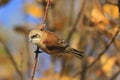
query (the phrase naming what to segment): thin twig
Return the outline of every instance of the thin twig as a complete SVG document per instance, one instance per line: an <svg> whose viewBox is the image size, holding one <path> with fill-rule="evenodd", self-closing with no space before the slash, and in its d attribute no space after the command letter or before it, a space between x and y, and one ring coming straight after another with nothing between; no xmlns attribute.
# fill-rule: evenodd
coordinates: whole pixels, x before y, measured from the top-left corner
<svg viewBox="0 0 120 80"><path fill-rule="evenodd" d="M120 68L119 71L118 71L109 79L111 80L115 80L116 78L120 73Z"/></svg>
<svg viewBox="0 0 120 80"><path fill-rule="evenodd" d="M23 77L21 71L19 70L17 65L14 59L13 58L12 54L10 52L6 46L5 47L5 48L9 58L14 66L16 71L19 75L22 80Z"/></svg>
<svg viewBox="0 0 120 80"><path fill-rule="evenodd" d="M100 54L93 62L93 63L90 64L87 68L87 70L91 68L102 56L102 54L103 56L105 52L109 49L111 45L114 41L116 37L119 33L120 29L120 27L119 25L118 29L115 34L112 38L110 42L109 43L105 48ZM78 72L77 72L75 76L79 75L81 72L82 71ZM120 24L120 20L119 23ZM119 16L120 16L120 15L119 14Z"/></svg>
<svg viewBox="0 0 120 80"><path fill-rule="evenodd" d="M86 75L87 71L86 67L87 69L87 63L86 59L83 63L82 68L83 68L80 74L81 75L81 79L79 80L86 80Z"/></svg>
<svg viewBox="0 0 120 80"><path fill-rule="evenodd" d="M69 44L70 38L71 40L72 35L75 31L77 24L78 24L82 14L85 6L86 0L84 0L83 4L82 5L81 9L78 14L74 24L73 25L73 26L70 32L69 33L68 37L67 38L66 40Z"/></svg>
<svg viewBox="0 0 120 80"><path fill-rule="evenodd" d="M119 32L119 29L118 29L115 34L112 38L110 42L109 43L105 48L94 61L94 62L90 64L87 68L89 69L90 68L101 58L104 53L108 50L115 39Z"/></svg>
<svg viewBox="0 0 120 80"><path fill-rule="evenodd" d="M120 69L119 68L118 72L117 72L109 79L111 80L115 80L116 78L120 73ZM120 28L120 0L118 0L118 4L119 12L119 30Z"/></svg>
<svg viewBox="0 0 120 80"><path fill-rule="evenodd" d="M20 77L21 80L23 80L23 77L21 71L19 70L17 65L13 57L11 52L9 50L7 46L1 38L0 41L1 43L2 41L2 45L3 44L5 49L8 56L8 57L12 63L16 71Z"/></svg>
<svg viewBox="0 0 120 80"><path fill-rule="evenodd" d="M47 4L45 8L45 13L43 19L43 23L42 24L38 24L37 28L41 30L44 30L46 28L46 24L48 12L49 7L50 3L50 0L47 0Z"/></svg>
<svg viewBox="0 0 120 80"><path fill-rule="evenodd" d="M35 73L36 68L38 60L38 54L42 52L40 50L39 52L39 47L37 45L37 48L35 52L36 53L35 56L34 61L34 65L32 71L32 73L31 80L33 80ZM50 3L50 0L47 0L47 3L44 16L43 20L43 24L46 24L47 16Z"/></svg>
<svg viewBox="0 0 120 80"><path fill-rule="evenodd" d="M23 70L22 71L23 68L23 63L24 61L23 56L23 52L20 48L19 52L20 50L21 61L20 62L20 66L22 72Z"/></svg>
<svg viewBox="0 0 120 80"><path fill-rule="evenodd" d="M94 61L94 62L89 65L87 69L91 68L102 56L109 48L114 41L116 37L119 33L120 29L120 0L118 0L118 4L119 12L119 24L118 29L115 34L112 38L108 45L106 47L100 54Z"/></svg>
<svg viewBox="0 0 120 80"><path fill-rule="evenodd" d="M73 16L74 12L74 5L75 1L74 0L70 0L71 6L70 4L71 8L70 6L70 10L69 14L70 12L69 21L68 25L71 26L72 26L73 20L73 18L74 14ZM62 59L62 69L60 75L61 76L66 75L66 73L68 69L67 66L68 68L68 64L66 64L68 59L64 59L66 58Z"/></svg>
<svg viewBox="0 0 120 80"><path fill-rule="evenodd" d="M30 69L31 67L30 56L29 44L27 40L28 40L27 37L26 33L25 36L25 41L26 45L25 43L26 49L26 51L28 59L27 63L28 71L27 70L28 74L28 77L30 77Z"/></svg>
<svg viewBox="0 0 120 80"><path fill-rule="evenodd" d="M108 45L106 47L100 54L94 61L94 62L90 64L87 68L88 69L92 67L102 56L109 48L115 39L118 34L119 34L120 28L120 0L118 0L119 13L119 24L118 29L115 34L112 38ZM119 70L110 80L113 80L117 77L120 72ZM82 72L78 72L77 75L81 73Z"/></svg>
<svg viewBox="0 0 120 80"><path fill-rule="evenodd" d="M43 23L46 23L48 11L50 3L50 0L47 0L47 4L45 10L44 18L43 19Z"/></svg>
<svg viewBox="0 0 120 80"><path fill-rule="evenodd" d="M119 6L115 3L113 3L107 0L106 3L116 6Z"/></svg>
<svg viewBox="0 0 120 80"><path fill-rule="evenodd" d="M37 50L35 52L34 65L33 66L32 73L31 80L33 80L35 73L36 68L38 60L39 47L37 47Z"/></svg>
<svg viewBox="0 0 120 80"><path fill-rule="evenodd" d="M69 24L68 22L69 26L71 26L73 21L73 17L74 15L73 16L74 12L74 5L75 1L73 0L71 0L70 4L71 2L70 13Z"/></svg>

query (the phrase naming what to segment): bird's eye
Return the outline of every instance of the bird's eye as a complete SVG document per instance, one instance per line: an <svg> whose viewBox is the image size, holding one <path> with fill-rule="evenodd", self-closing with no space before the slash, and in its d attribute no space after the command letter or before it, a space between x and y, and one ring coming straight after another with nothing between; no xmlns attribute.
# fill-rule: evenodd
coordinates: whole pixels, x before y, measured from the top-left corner
<svg viewBox="0 0 120 80"><path fill-rule="evenodd" d="M32 36L30 37L32 38L40 38L40 35L36 34Z"/></svg>
<svg viewBox="0 0 120 80"><path fill-rule="evenodd" d="M32 36L30 37L32 38L36 38L37 36L37 34L36 34Z"/></svg>

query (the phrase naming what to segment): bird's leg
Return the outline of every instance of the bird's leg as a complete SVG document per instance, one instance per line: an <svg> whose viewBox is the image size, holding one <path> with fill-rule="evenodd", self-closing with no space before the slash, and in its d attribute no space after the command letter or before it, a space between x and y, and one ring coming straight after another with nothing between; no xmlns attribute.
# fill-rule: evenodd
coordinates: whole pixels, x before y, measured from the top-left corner
<svg viewBox="0 0 120 80"><path fill-rule="evenodd" d="M31 80L33 80L35 73L36 68L38 60L38 54L43 52L38 50L40 49L39 48L38 45L36 51L34 51L36 54L35 53L34 64L32 71L32 73Z"/></svg>
<svg viewBox="0 0 120 80"><path fill-rule="evenodd" d="M42 51L39 51L39 47L37 45L37 49L33 52L37 53L35 54L42 53Z"/></svg>

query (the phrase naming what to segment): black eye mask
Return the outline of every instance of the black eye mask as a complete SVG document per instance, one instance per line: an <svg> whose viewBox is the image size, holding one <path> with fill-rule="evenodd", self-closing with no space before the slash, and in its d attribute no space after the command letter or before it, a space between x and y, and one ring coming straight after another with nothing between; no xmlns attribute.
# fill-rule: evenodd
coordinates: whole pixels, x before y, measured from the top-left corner
<svg viewBox="0 0 120 80"><path fill-rule="evenodd" d="M37 34L34 35L30 37L33 38L38 38L39 36L39 38L41 37Z"/></svg>
<svg viewBox="0 0 120 80"><path fill-rule="evenodd" d="M34 34L36 35L31 36L31 38L35 38L39 35L38 34Z"/></svg>

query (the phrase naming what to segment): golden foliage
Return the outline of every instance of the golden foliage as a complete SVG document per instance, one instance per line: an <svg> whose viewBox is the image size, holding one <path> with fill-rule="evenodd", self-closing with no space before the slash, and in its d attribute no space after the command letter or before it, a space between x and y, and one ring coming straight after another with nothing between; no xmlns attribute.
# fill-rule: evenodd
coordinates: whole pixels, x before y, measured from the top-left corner
<svg viewBox="0 0 120 80"><path fill-rule="evenodd" d="M97 25L100 30L105 30L105 25L109 24L109 20L104 16L104 12L103 12L102 8L98 2L97 1L94 5L94 6L91 12L91 19L94 23L95 24Z"/></svg>
<svg viewBox="0 0 120 80"><path fill-rule="evenodd" d="M120 17L118 16L119 15L119 12L118 12L118 7L114 5L111 5L111 4L106 4L102 7L97 0L96 1L94 5L94 6L91 12L91 16L92 16L92 21L97 24L99 24L99 23L103 22L103 23L108 24L110 23L110 17L107 17L107 16L110 16L115 19L117 18ZM113 10L115 10L113 11ZM107 15L107 16L106 15Z"/></svg>
<svg viewBox="0 0 120 80"><path fill-rule="evenodd" d="M44 13L44 12L43 8L38 6L37 4L33 3L31 4L27 4L25 7L25 11L32 16L37 18L42 17L43 17Z"/></svg>
<svg viewBox="0 0 120 80"><path fill-rule="evenodd" d="M111 76L111 71L113 67L115 64L117 58L113 56L114 57L108 57L107 55L103 55L100 60L102 67L102 71L107 75L105 76L109 76L107 77Z"/></svg>
<svg viewBox="0 0 120 80"><path fill-rule="evenodd" d="M91 12L91 19L93 23L97 26L96 28L101 32L103 32L106 36L110 37L114 35L114 34L117 30L118 28L117 27L117 23L116 25L115 19L118 18L118 13L119 15L118 11L118 7L110 4L104 4L104 6L102 7L97 0L96 1L96 3L95 3L93 8ZM110 27L111 26L113 27Z"/></svg>
<svg viewBox="0 0 120 80"><path fill-rule="evenodd" d="M118 7L117 6L109 4L105 4L103 7L104 13L107 14L107 15L112 17L113 18L118 18L119 17L118 14L119 16Z"/></svg>

